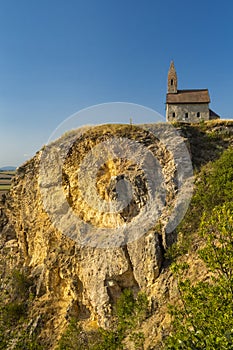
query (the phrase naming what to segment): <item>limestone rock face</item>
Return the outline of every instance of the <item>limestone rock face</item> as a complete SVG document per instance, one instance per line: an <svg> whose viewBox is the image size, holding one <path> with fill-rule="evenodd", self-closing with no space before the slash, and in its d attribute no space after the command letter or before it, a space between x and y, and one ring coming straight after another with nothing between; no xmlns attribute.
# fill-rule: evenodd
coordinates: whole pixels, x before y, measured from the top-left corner
<svg viewBox="0 0 233 350"><path fill-rule="evenodd" d="M152 132L151 127L146 129L129 126L101 126L84 132L78 136L74 131L37 153L33 158L18 169L8 198L1 206L1 255L13 257L0 262L8 272L19 266L25 268L34 281L36 294L31 311L32 322L43 322L42 337L48 337L53 345L67 321L73 315L87 324L93 322L106 328L111 321L111 313L112 307L124 288L131 288L136 294L140 289L146 291L149 297L151 289L159 275L163 260L163 251L174 239L173 230L166 230L170 209L177 205L176 200L178 195L186 195L179 190L180 175L179 162L188 162L188 153L179 152L179 145L185 140L177 135L176 143L170 132L160 128L158 132ZM153 197L152 188L158 192L158 197ZM116 206L111 210L105 209L110 204ZM153 214L159 217L152 221L151 209ZM100 153L107 150L109 155ZM153 178L154 174L162 179ZM187 179L191 174L185 174ZM94 172L94 179L90 174Z"/></svg>

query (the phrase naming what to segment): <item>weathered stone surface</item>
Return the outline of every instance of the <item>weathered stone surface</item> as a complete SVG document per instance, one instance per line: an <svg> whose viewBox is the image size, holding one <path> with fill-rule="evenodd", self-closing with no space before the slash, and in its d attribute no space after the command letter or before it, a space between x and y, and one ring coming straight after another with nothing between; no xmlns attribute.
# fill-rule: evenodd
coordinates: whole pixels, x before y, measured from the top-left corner
<svg viewBox="0 0 233 350"><path fill-rule="evenodd" d="M182 191L178 191L180 162L186 167L186 159L179 151L179 142L186 140L181 137L175 142L169 129L160 127L156 134L141 128L123 127L118 129L102 126L73 143L66 157L60 174L55 167L60 155L66 147L66 140L75 140L75 131L50 147L56 148L50 169L44 167L43 171L51 174L53 181L47 184L41 176L41 160L43 156L43 150L37 153L35 157L18 169L9 195L1 207L0 225L1 233L1 276L8 275L13 268L24 267L34 280L36 296L32 303L31 314L31 325L35 328L42 323L41 337L49 339L48 348L52 349L70 317L75 316L86 324L96 324L106 327L111 321L111 309L124 288L131 288L136 294L141 288L152 300L152 308L160 310L161 314L154 317L154 322L165 324L163 312L167 293L171 294L176 292L171 290L175 283L169 273L160 275L164 250L174 239L174 233L166 230L172 208L177 205L176 200ZM81 194L77 177L80 167L80 163L91 150L105 139L112 135L118 138L129 138L150 150L159 163L163 176L163 182L166 198L159 220L145 233L140 225L135 231L135 238L128 241L125 235L118 237L120 244L102 248L89 245L81 245L59 230L49 214L46 210L41 188L45 191L55 188L60 181L66 205L54 189L53 197L46 198L58 209L57 215L61 216L66 210L71 208L77 216L81 216L83 221L90 221L93 226L109 228L119 225L132 223L146 206L150 192L142 169L135 160L127 160L117 157L101 164L96 174L96 189L99 196L106 201L114 199L117 193L116 188L119 180L123 179L122 174L132 184L133 194L128 206L110 216L94 208L89 208L85 201L80 199ZM121 186L126 186L126 190L118 192L125 194L129 189L124 181ZM155 332L155 324L147 327ZM148 169L154 164L149 161L147 165ZM80 235L79 226L74 233ZM93 157L93 165L97 161Z"/></svg>
<svg viewBox="0 0 233 350"><path fill-rule="evenodd" d="M198 123L202 120L203 121L207 121L210 119L210 115L209 108L208 104L200 103L191 104L191 103L187 104L184 103L180 104L167 104L166 114L167 116L167 120L170 122L180 121L181 122Z"/></svg>
<svg viewBox="0 0 233 350"><path fill-rule="evenodd" d="M171 152L151 133L147 132L140 128L123 127L115 130L110 127L105 127L90 132L73 143L65 159L61 175L56 169L56 165L59 161L58 156L67 141L55 143L52 147L57 151L50 154L50 169L46 166L43 173L51 171L52 181L48 184L41 175L41 160L43 156L43 151L38 152L34 158L19 168L12 186L11 192L3 210L1 222L2 234L11 243L5 244L5 249L15 249L18 264L28 267L36 285L35 318L44 313L50 314L52 305L57 318L49 317L47 321L49 329L54 331L54 337L59 334L59 330L64 326L67 317L74 314L81 320L95 321L102 326L108 326L112 308L123 288L132 288L136 294L139 289L145 290L153 284L158 276L162 263L162 241L161 232L156 232L153 228L145 235L140 234L141 226L136 229L135 238L126 244L105 248L97 248L87 245L81 246L76 242L63 234L56 227L44 207L44 200L41 190L48 191L47 199L60 210L55 213L60 218L66 210L71 209L85 221L89 221L92 225L113 228L133 221L134 219L146 205L149 195L144 172L136 158L132 159L124 159L116 153L115 159L111 157L107 162L103 161L99 166L96 176L96 186L98 195L106 201L112 200L117 194L116 188L118 181L124 178L131 184L132 192L132 197L127 205L117 212L111 214L103 213L96 208L90 208L80 190L78 178L81 162L93 149L110 136L123 140L127 137L133 145L137 142L142 147L149 147L149 152L157 158L161 165L166 180L167 202L171 204L174 197L175 166ZM126 200L127 182L122 182L122 187L118 193L123 194L122 201ZM60 190L56 193L56 187L60 180L66 202L60 198ZM91 170L99 156L91 155L88 165ZM154 165L153 160L148 159L146 166L150 170ZM93 192L89 191L87 200L93 203ZM137 146L134 152L142 152L143 148ZM48 197L52 187L52 197Z"/></svg>

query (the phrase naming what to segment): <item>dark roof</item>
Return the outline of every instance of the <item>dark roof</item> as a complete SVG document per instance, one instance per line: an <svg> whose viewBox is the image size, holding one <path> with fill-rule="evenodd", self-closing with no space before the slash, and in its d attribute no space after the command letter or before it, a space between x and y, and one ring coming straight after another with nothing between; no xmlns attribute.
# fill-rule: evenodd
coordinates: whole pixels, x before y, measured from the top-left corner
<svg viewBox="0 0 233 350"><path fill-rule="evenodd" d="M212 110L210 109L209 108L209 113L210 119L215 119L220 118L220 116Z"/></svg>
<svg viewBox="0 0 233 350"><path fill-rule="evenodd" d="M167 103L173 104L192 103L208 103L210 102L210 98L209 94L208 89L200 89L198 90L177 90L177 93L167 93L166 102Z"/></svg>

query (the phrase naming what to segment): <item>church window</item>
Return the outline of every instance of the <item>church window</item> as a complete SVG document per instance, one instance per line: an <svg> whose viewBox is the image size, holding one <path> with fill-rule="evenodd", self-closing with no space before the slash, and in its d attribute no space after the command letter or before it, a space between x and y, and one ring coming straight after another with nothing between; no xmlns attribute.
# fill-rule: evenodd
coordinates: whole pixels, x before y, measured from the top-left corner
<svg viewBox="0 0 233 350"><path fill-rule="evenodd" d="M185 119L189 118L188 117L188 112L186 112L185 115Z"/></svg>
<svg viewBox="0 0 233 350"><path fill-rule="evenodd" d="M171 80L171 84L172 86L174 82L172 78Z"/></svg>
<svg viewBox="0 0 233 350"><path fill-rule="evenodd" d="M197 117L200 118L200 112L197 112Z"/></svg>
<svg viewBox="0 0 233 350"><path fill-rule="evenodd" d="M172 113L173 118L175 118L175 112Z"/></svg>

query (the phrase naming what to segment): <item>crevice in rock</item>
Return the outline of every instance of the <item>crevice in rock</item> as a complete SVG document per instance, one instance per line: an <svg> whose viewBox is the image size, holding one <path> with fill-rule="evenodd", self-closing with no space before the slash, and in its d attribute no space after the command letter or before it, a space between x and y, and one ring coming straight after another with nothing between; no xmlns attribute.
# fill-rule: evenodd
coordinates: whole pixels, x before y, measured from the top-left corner
<svg viewBox="0 0 233 350"><path fill-rule="evenodd" d="M169 232L169 236L170 237L166 236L166 240L164 245L164 240L163 235L159 234L158 236L160 248L161 250L162 260L160 272L161 272L161 269L165 269L169 267L171 265L172 261L172 259L168 257L166 257L167 250L174 244L177 242L177 230L175 230L170 233ZM168 235L166 232L165 235Z"/></svg>
<svg viewBox="0 0 233 350"><path fill-rule="evenodd" d="M82 303L81 302L76 300L77 301L73 301L71 305L67 309L65 318L68 319L75 318L79 320L85 320L90 318L91 314L87 307Z"/></svg>
<svg viewBox="0 0 233 350"><path fill-rule="evenodd" d="M163 238L162 234L158 234L158 239L161 253L162 261L162 265L165 257L166 250L163 242Z"/></svg>
<svg viewBox="0 0 233 350"><path fill-rule="evenodd" d="M128 269L122 274L114 276L108 277L105 279L104 284L105 284L111 305L115 305L121 294L124 289L131 289L135 295L138 293L139 289L139 285L134 276L133 270L133 266L128 250L127 245L121 248L123 249L128 265Z"/></svg>
<svg viewBox="0 0 233 350"><path fill-rule="evenodd" d="M164 242L162 234L158 233L158 239L159 245L161 256L161 263L159 269L159 276L161 272L161 271L167 264L167 260L165 256L166 251L166 247L164 246Z"/></svg>
<svg viewBox="0 0 233 350"><path fill-rule="evenodd" d="M77 275L76 277L72 282L72 288L77 296L75 300L74 299L67 309L66 318L70 318L74 317L80 320L90 319L91 314L89 310L86 305L84 305L82 301L83 299L83 289L84 291L83 283Z"/></svg>
<svg viewBox="0 0 233 350"><path fill-rule="evenodd" d="M28 239L27 235L28 229L24 229L22 233L23 240L24 252L26 257L30 256L29 255L29 250Z"/></svg>
<svg viewBox="0 0 233 350"><path fill-rule="evenodd" d="M124 253L130 269L131 269L133 275L133 265L129 254L127 245L126 245L122 247L122 249ZM136 285L137 283L135 279ZM133 276L134 278L134 275Z"/></svg>

